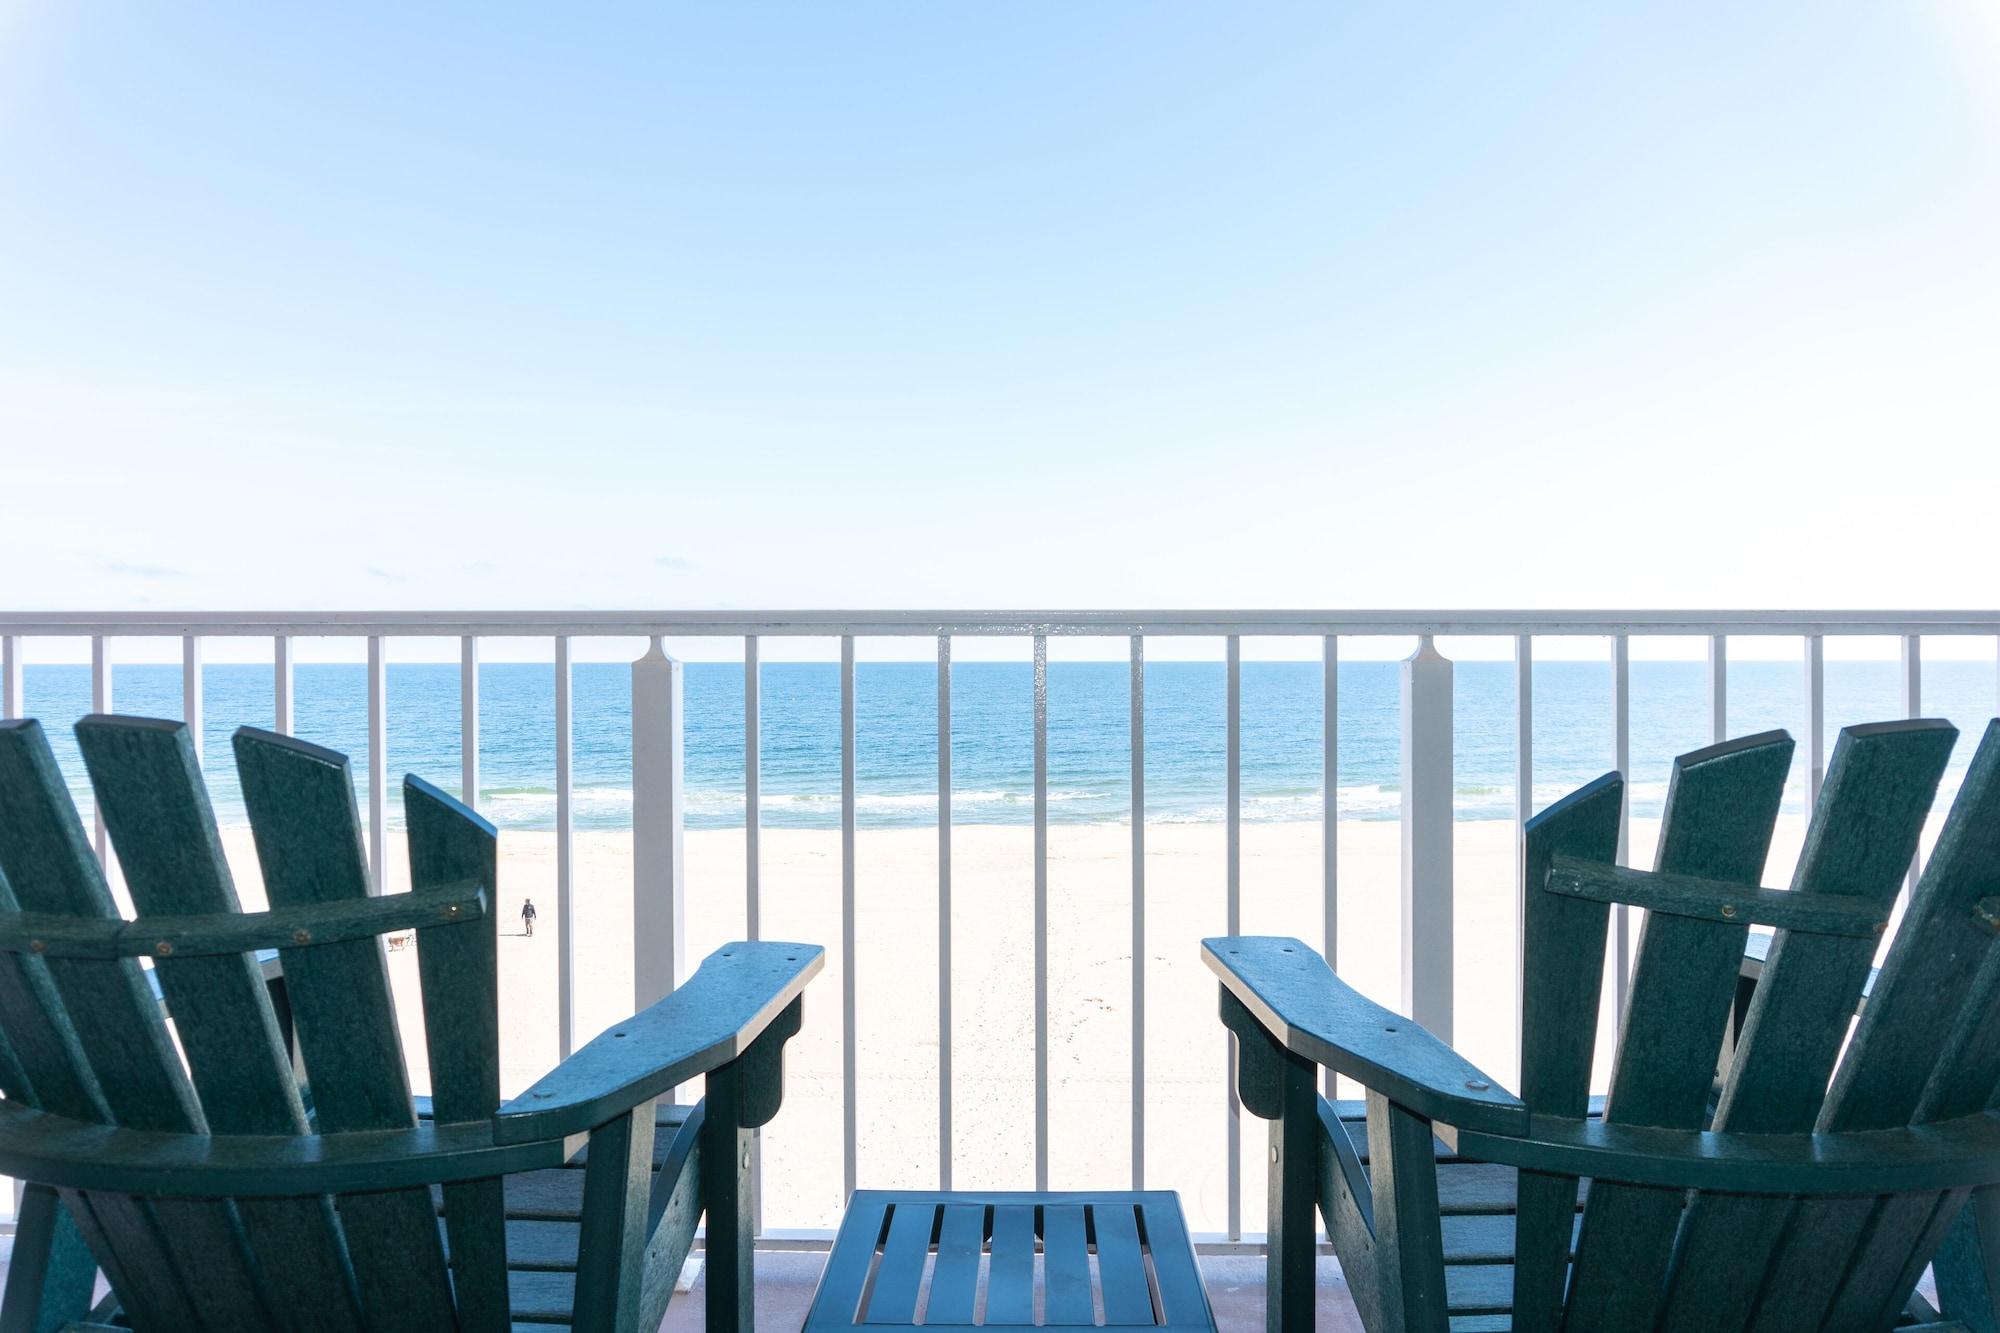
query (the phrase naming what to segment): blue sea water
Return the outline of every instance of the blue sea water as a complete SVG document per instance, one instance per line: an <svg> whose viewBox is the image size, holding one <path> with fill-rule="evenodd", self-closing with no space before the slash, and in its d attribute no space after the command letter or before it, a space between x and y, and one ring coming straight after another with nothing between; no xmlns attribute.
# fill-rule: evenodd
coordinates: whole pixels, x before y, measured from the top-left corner
<svg viewBox="0 0 2000 1333"><path fill-rule="evenodd" d="M856 671L857 819L862 826L933 825L937 816L936 668L928 663L860 663ZM1049 818L1062 823L1123 823L1129 812L1129 669L1126 664L1057 662L1048 667ZM833 663L768 663L762 673L761 819L769 827L836 827L840 819L839 674ZM1026 663L959 663L953 667L953 817L957 823L1024 823L1032 819L1032 672ZM1321 669L1316 662L1244 662L1242 670L1242 797L1246 821L1317 819L1321 813ZM1149 662L1145 679L1147 819L1158 822L1219 821L1224 804L1224 668L1219 662ZM554 818L554 677L549 665L489 663L480 668L480 809L504 828L549 828ZM1534 668L1533 747L1537 806L1598 775L1611 765L1609 671L1603 663L1555 661ZM1341 818L1386 819L1398 815L1399 669L1396 663L1354 661L1338 668L1339 810ZM685 666L687 817L690 828L742 826L744 770L742 668L731 663ZM574 666L574 820L580 829L630 826L630 676L622 663ZM1514 688L1511 662L1459 662L1455 669L1456 786L1460 819L1510 818L1514 808ZM1631 670L1631 748L1635 814L1658 813L1672 756L1707 742L1706 665L1695 662L1633 662ZM389 772L414 771L456 792L461 768L457 664L391 664L387 670ZM267 666L214 664L204 670L205 756L220 820L243 822L228 737L237 725L271 725L272 675ZM295 670L296 733L354 757L357 783L366 786L366 676L359 664L300 664ZM1963 732L1945 788L1947 798L1996 704L1992 663L1932 662L1923 671L1925 713L1952 719ZM1803 674L1794 663L1741 661L1729 668L1730 732L1800 727ZM38 664L25 670L26 712L43 719L82 808L90 793L68 725L90 709L89 668ZM1900 714L1896 666L1886 662L1829 662L1825 668L1828 753L1838 727ZM179 718L182 686L177 665L118 665L113 703L120 712ZM1796 769L1789 804L1798 808L1803 781Z"/></svg>

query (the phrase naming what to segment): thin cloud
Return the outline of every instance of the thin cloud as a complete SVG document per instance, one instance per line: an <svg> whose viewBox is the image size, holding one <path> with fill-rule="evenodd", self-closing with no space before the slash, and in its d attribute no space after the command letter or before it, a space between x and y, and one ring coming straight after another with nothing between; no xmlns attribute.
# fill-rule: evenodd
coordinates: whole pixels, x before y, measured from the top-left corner
<svg viewBox="0 0 2000 1333"><path fill-rule="evenodd" d="M180 579L190 577L189 571L165 565L117 560L100 559L97 563L97 569L102 573L138 579L153 580Z"/></svg>

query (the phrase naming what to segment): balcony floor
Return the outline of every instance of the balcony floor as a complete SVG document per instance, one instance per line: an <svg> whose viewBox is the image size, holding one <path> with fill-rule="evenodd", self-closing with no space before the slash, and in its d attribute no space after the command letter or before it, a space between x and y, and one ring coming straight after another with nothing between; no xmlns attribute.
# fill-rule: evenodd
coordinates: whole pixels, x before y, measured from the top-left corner
<svg viewBox="0 0 2000 1333"><path fill-rule="evenodd" d="M757 1254L757 1328L765 1333L796 1333L801 1328L826 1256L823 1252L768 1251ZM1226 1333L1261 1333L1264 1328L1264 1259L1254 1255L1207 1255L1198 1261L1219 1326ZM1362 1326L1333 1259L1323 1256L1319 1262L1320 1277L1317 1328L1323 1333L1361 1333ZM702 1333L704 1284L698 1278L692 1291L678 1297L663 1326L663 1333Z"/></svg>

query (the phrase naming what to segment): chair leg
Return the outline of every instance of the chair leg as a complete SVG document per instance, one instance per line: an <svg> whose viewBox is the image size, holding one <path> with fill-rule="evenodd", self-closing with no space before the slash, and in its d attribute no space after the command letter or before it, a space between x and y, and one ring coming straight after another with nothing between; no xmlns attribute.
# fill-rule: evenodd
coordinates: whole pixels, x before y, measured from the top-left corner
<svg viewBox="0 0 2000 1333"><path fill-rule="evenodd" d="M591 1132L588 1145L572 1327L580 1333L635 1333L641 1305L655 1134L655 1113L652 1103L647 1103Z"/></svg>
<svg viewBox="0 0 2000 1333"><path fill-rule="evenodd" d="M1318 1114L1317 1066L1283 1051L1280 1079L1281 1115L1269 1122L1271 1161L1268 1174L1267 1333L1285 1333L1314 1328L1316 1315L1316 1216L1322 1131Z"/></svg>
<svg viewBox="0 0 2000 1333"><path fill-rule="evenodd" d="M1398 1293L1403 1317L1403 1333L1446 1333L1448 1322L1432 1122L1392 1103L1372 1089L1368 1094L1368 1117L1376 1235L1386 1290Z"/></svg>
<svg viewBox="0 0 2000 1333"><path fill-rule="evenodd" d="M23 1191L3 1301L0 1301L0 1333L46 1333L87 1317L98 1267L68 1210L51 1187L30 1183Z"/></svg>
<svg viewBox="0 0 2000 1333"><path fill-rule="evenodd" d="M699 1166L706 1221L705 1243L706 1327L709 1333L746 1333L754 1328L752 1132L743 1123L748 1117L750 1063L741 1058L708 1074L704 1099L706 1110Z"/></svg>
<svg viewBox="0 0 2000 1333"><path fill-rule="evenodd" d="M1989 1186L1973 1191L1951 1226L1933 1260L1942 1312L1948 1317L1961 1322L1974 1333L2000 1333L2000 1187Z"/></svg>

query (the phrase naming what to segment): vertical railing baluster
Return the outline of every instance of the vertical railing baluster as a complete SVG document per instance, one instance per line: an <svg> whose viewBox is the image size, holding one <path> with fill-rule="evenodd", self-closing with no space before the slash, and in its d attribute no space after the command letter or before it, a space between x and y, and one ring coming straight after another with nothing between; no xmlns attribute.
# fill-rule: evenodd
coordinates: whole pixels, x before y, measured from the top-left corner
<svg viewBox="0 0 2000 1333"><path fill-rule="evenodd" d="M1338 639L1329 633L1322 640L1322 902L1322 952L1329 966L1338 968L1338 823L1339 801L1338 736ZM1329 1068L1323 1071L1323 1094L1330 1099L1336 1094L1336 1076Z"/></svg>
<svg viewBox="0 0 2000 1333"><path fill-rule="evenodd" d="M635 1007L642 1010L671 994L684 973L685 927L684 868L684 754L682 663L665 653L662 637L653 635L647 652L631 664L634 909L633 924Z"/></svg>
<svg viewBox="0 0 2000 1333"><path fill-rule="evenodd" d="M1047 636L1038 633L1033 639L1034 941L1035 1074L1034 1079L1035 1159L1035 1189L1045 1192L1049 1187L1049 925L1047 861Z"/></svg>
<svg viewBox="0 0 2000 1333"><path fill-rule="evenodd" d="M1728 738L1727 713L1727 635L1716 634L1709 637L1708 648L1708 683L1711 743L1720 743Z"/></svg>
<svg viewBox="0 0 2000 1333"><path fill-rule="evenodd" d="M1825 765L1824 660L1824 642L1822 636L1812 635L1804 638L1804 705L1806 804L1808 817L1816 805L1824 778Z"/></svg>
<svg viewBox="0 0 2000 1333"><path fill-rule="evenodd" d="M939 1135L940 1190L952 1190L952 1051L953 1031L952 1008L952 703L951 636L941 633L937 639L937 663L938 929Z"/></svg>
<svg viewBox="0 0 2000 1333"><path fill-rule="evenodd" d="M1914 719L1922 714L1921 671L1921 635L1907 634L1901 637L1899 678L1903 716ZM1907 887L1914 891L1922 861L1923 853L1920 845L1907 872Z"/></svg>
<svg viewBox="0 0 2000 1333"><path fill-rule="evenodd" d="M858 1179L858 1068L856 882L855 751L855 646L852 634L841 638L840 691L841 714L842 924L843 1088L843 1170L844 1192L851 1195Z"/></svg>
<svg viewBox="0 0 2000 1333"><path fill-rule="evenodd" d="M182 643L183 720L187 727L197 763L204 763L203 672L203 642L200 636L184 635Z"/></svg>
<svg viewBox="0 0 2000 1333"><path fill-rule="evenodd" d="M1240 756L1241 672L1240 636L1226 635L1225 712L1225 935L1233 936L1241 934L1241 760ZM1241 1102L1236 1080L1235 1035L1225 1032L1226 1209L1229 1240L1240 1240L1242 1232Z"/></svg>
<svg viewBox="0 0 2000 1333"><path fill-rule="evenodd" d="M367 709L369 816L369 840L371 892L379 895L389 891L387 880L388 858L387 815L386 676L385 645L380 635L367 639Z"/></svg>
<svg viewBox="0 0 2000 1333"><path fill-rule="evenodd" d="M743 691L744 726L745 900L747 938L754 941L762 938L761 925L761 658L759 639L753 635L745 637Z"/></svg>
<svg viewBox="0 0 2000 1333"><path fill-rule="evenodd" d="M1130 744L1131 897L1132 1012L1131 1051L1131 1170L1133 1190L1143 1190L1145 1174L1146 1098L1146 957L1145 794L1144 639L1138 634L1130 638L1129 732Z"/></svg>
<svg viewBox="0 0 2000 1333"><path fill-rule="evenodd" d="M291 635L279 634L273 638L273 697L274 713L273 730L281 734L290 735L294 729L294 665L293 642Z"/></svg>
<svg viewBox="0 0 2000 1333"><path fill-rule="evenodd" d="M567 635L554 636L554 688L556 788L555 857L557 925L558 1046L559 1058L566 1058L574 1048L576 1031L574 945L576 940L573 882L573 678L571 638Z"/></svg>
<svg viewBox="0 0 2000 1333"><path fill-rule="evenodd" d="M1626 780L1618 818L1618 832L1615 859L1618 865L1628 865L1630 856L1631 791L1630 722L1630 653L1628 636L1621 634L1611 637L1611 670L1613 766ZM1613 1015L1622 1015L1629 988L1631 957L1629 906L1620 902L1612 910L1613 987Z"/></svg>
<svg viewBox="0 0 2000 1333"><path fill-rule="evenodd" d="M1518 1007L1524 995L1526 882L1524 827L1535 811L1533 768L1533 635L1521 634L1515 638L1515 803L1516 825L1514 840L1516 910L1515 914L1513 996ZM1519 1027L1517 1011L1516 1032Z"/></svg>
<svg viewBox="0 0 2000 1333"><path fill-rule="evenodd" d="M1422 635L1415 653L1401 664L1401 950L1403 1007L1416 1021L1448 1044L1453 1031L1453 841L1454 831L1452 662L1437 651L1431 635Z"/></svg>
<svg viewBox="0 0 2000 1333"><path fill-rule="evenodd" d="M744 641L744 675L743 680L745 780L744 790L746 938L754 941L761 939L761 688L760 643L756 635L746 635ZM757 1236L763 1233L764 1177L762 1169L762 1128L752 1131L752 1230Z"/></svg>
<svg viewBox="0 0 2000 1333"><path fill-rule="evenodd" d="M114 710L114 681L108 639L101 634L92 637L92 712L107 715ZM110 876L112 864L106 827L101 812L93 799L94 846L100 861Z"/></svg>
<svg viewBox="0 0 2000 1333"><path fill-rule="evenodd" d="M0 635L0 719L10 720L22 717L24 706L24 668L20 635Z"/></svg>
<svg viewBox="0 0 2000 1333"><path fill-rule="evenodd" d="M461 638L461 677L460 681L461 707L461 799L467 807L477 810L479 802L480 760L479 670L480 660L480 640L470 635Z"/></svg>

